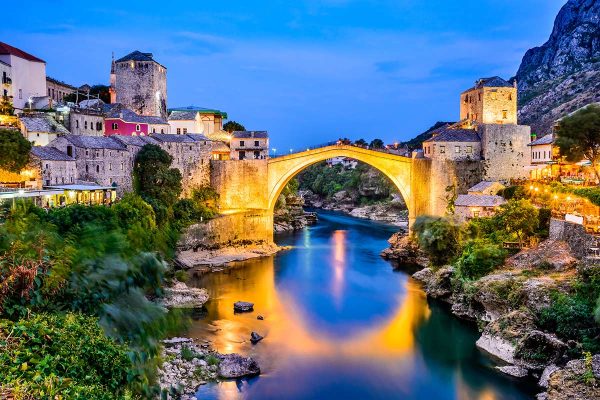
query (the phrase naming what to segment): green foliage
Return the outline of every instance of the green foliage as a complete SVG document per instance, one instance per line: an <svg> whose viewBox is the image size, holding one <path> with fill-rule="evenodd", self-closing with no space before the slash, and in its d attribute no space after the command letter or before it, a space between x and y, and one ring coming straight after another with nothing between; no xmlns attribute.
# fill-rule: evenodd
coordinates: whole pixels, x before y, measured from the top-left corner
<svg viewBox="0 0 600 400"><path fill-rule="evenodd" d="M478 279L488 274L503 263L506 257L507 253L496 244L486 240L478 239L468 242L464 247L461 255L456 264L458 275L464 278L473 280Z"/></svg>
<svg viewBox="0 0 600 400"><path fill-rule="evenodd" d="M496 218L499 226L503 227L506 232L515 236L521 243L525 238L534 234L538 228L539 224L539 214L538 209L533 206L529 201L524 199L518 200L512 199L501 206L499 211L494 218Z"/></svg>
<svg viewBox="0 0 600 400"><path fill-rule="evenodd" d="M214 355L211 354L207 356L206 355L205 360L209 366L218 365L220 364L220 359Z"/></svg>
<svg viewBox="0 0 600 400"><path fill-rule="evenodd" d="M171 155L156 145L147 144L141 149L136 158L134 168L134 174L137 192L143 199L152 205L160 222L166 222L162 218L166 218L169 214L163 212L162 208L167 208L173 205L180 195L182 191L182 177L180 171L176 168L170 168L173 159Z"/></svg>
<svg viewBox="0 0 600 400"><path fill-rule="evenodd" d="M189 281L189 275L186 271L182 270L179 270L174 273L174 277L177 281L181 282L185 282L184 283Z"/></svg>
<svg viewBox="0 0 600 400"><path fill-rule="evenodd" d="M232 120L233 121L229 121L223 125L223 130L227 131L227 132L231 133L235 131L245 131L246 129L243 125L237 122Z"/></svg>
<svg viewBox="0 0 600 400"><path fill-rule="evenodd" d="M548 238L549 234L550 225L550 221L552 216L552 210L547 208L539 208L538 211L538 223L537 234L542 238Z"/></svg>
<svg viewBox="0 0 600 400"><path fill-rule="evenodd" d="M30 160L30 152L32 145L18 130L6 129L0 129L0 168L8 171L17 173L27 166Z"/></svg>
<svg viewBox="0 0 600 400"><path fill-rule="evenodd" d="M4 115L11 116L14 114L14 107L8 96L0 96L0 115Z"/></svg>
<svg viewBox="0 0 600 400"><path fill-rule="evenodd" d="M598 177L597 163L600 156L600 106L594 104L586 107L573 114L561 119L558 125L556 144L559 147L561 155L565 156L568 161L577 162L584 158L590 161L594 168L595 173Z"/></svg>
<svg viewBox="0 0 600 400"><path fill-rule="evenodd" d="M597 353L600 349L600 342L598 338L600 334L600 324L595 320L597 304L597 300L600 296L600 268L594 268L579 275L574 283L572 292L566 293L555 291L552 295L552 301L551 306L541 311L539 317L540 327L556 333L561 338L566 340L573 339L582 344L582 350Z"/></svg>
<svg viewBox="0 0 600 400"><path fill-rule="evenodd" d="M416 236L420 248L426 252L434 266L441 266L450 263L459 254L461 246L461 226L446 218L439 217L421 216L415 222L413 226L413 230Z"/></svg>
<svg viewBox="0 0 600 400"><path fill-rule="evenodd" d="M355 145L361 147L368 147L368 142L365 140L361 138L361 139L355 141L354 144Z"/></svg>
<svg viewBox="0 0 600 400"><path fill-rule="evenodd" d="M117 343L106 336L100 327L96 318L74 313L56 315L40 314L14 322L0 319L0 382L14 391L16 396L25 395L31 398L108 399L121 399L127 396L131 384L137 377L128 373L131 367L127 346Z"/></svg>
<svg viewBox="0 0 600 400"><path fill-rule="evenodd" d="M385 144L384 144L383 140L379 139L375 139L370 142L369 147L371 149L380 149L384 148Z"/></svg>
<svg viewBox="0 0 600 400"><path fill-rule="evenodd" d="M523 186L519 185L515 185L504 188L498 194L503 197L507 200L512 200L510 199L518 200L527 198L527 195Z"/></svg>
<svg viewBox="0 0 600 400"><path fill-rule="evenodd" d="M595 206L600 206L600 187L588 187L586 188L578 188L570 191L575 195L580 197L589 199Z"/></svg>

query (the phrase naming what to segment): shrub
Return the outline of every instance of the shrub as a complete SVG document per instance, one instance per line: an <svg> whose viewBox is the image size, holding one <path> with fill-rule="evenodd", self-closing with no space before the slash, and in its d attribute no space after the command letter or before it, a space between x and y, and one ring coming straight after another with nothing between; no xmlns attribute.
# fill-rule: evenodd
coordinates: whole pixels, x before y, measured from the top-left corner
<svg viewBox="0 0 600 400"><path fill-rule="evenodd" d="M128 348L105 336L96 318L70 313L63 315L40 314L14 322L0 319L0 341L3 345L0 354L0 381L14 392L34 398L54 398L107 399L124 398L130 382L137 377L127 375L131 365L128 355Z"/></svg>
<svg viewBox="0 0 600 400"><path fill-rule="evenodd" d="M498 266L502 265L506 257L507 253L497 245L485 240L477 239L467 243L463 250L462 254L456 264L458 274L465 279L478 279L494 270Z"/></svg>
<svg viewBox="0 0 600 400"><path fill-rule="evenodd" d="M516 186L511 186L507 187L499 192L499 194L507 200L515 199L516 200L523 199L527 197L524 189L523 186L519 186L515 185Z"/></svg>
<svg viewBox="0 0 600 400"><path fill-rule="evenodd" d="M413 226L413 230L416 235L420 248L426 252L434 266L441 266L447 264L457 256L460 250L461 231L461 227L448 219L440 217L436 217L422 216L417 219Z"/></svg>

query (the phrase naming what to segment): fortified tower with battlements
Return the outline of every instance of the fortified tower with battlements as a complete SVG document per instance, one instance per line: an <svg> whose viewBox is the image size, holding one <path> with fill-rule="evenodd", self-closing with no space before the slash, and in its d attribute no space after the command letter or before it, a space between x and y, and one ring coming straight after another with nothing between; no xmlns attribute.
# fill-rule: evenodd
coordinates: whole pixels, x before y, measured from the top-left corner
<svg viewBox="0 0 600 400"><path fill-rule="evenodd" d="M167 119L167 91L166 68L153 59L152 53L144 53L135 51L123 57L112 61L111 67L110 86L111 102L122 104L141 115L156 116Z"/></svg>

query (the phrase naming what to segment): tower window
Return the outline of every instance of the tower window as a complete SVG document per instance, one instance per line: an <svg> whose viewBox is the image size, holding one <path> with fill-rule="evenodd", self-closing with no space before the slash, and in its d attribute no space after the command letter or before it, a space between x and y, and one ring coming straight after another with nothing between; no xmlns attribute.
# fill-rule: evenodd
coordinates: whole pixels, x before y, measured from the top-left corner
<svg viewBox="0 0 600 400"><path fill-rule="evenodd" d="M446 146L442 145L440 147L440 154L445 154L445 147Z"/></svg>
<svg viewBox="0 0 600 400"><path fill-rule="evenodd" d="M508 112L507 110L503 110L502 113L503 119L507 119L508 117Z"/></svg>
<svg viewBox="0 0 600 400"><path fill-rule="evenodd" d="M455 153L460 153L460 146L455 146Z"/></svg>
<svg viewBox="0 0 600 400"><path fill-rule="evenodd" d="M84 129L87 129L88 125L87 121L84 121Z"/></svg>
<svg viewBox="0 0 600 400"><path fill-rule="evenodd" d="M244 147L245 145L245 141L241 140L240 143L240 147Z"/></svg>
<svg viewBox="0 0 600 400"><path fill-rule="evenodd" d="M136 124L136 131L138 131L139 133L140 129L140 125L138 124Z"/></svg>

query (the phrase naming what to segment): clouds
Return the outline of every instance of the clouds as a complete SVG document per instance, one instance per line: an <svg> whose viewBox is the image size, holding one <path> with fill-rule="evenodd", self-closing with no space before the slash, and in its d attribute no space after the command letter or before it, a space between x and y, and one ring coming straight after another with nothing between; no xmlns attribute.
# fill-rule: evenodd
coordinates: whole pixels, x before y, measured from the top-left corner
<svg viewBox="0 0 600 400"><path fill-rule="evenodd" d="M80 3L71 9L59 1L52 9L23 4L27 19L12 18L0 32L0 38L48 61L48 74L75 84L108 82L111 51L119 57L135 49L154 53L156 59L168 68L168 106L194 105L221 108L251 129L266 129L271 132L274 146L297 147L331 140L340 136L373 138L382 137L388 141L408 139L438 121L456 119L458 112L458 94L480 76L498 75L508 78L516 71L524 50L544 41L551 28L553 16L563 0L531 0L527 3L507 0L499 4L492 0L466 0L459 5L447 1L383 0L288 0L208 2L143 2Z"/></svg>

